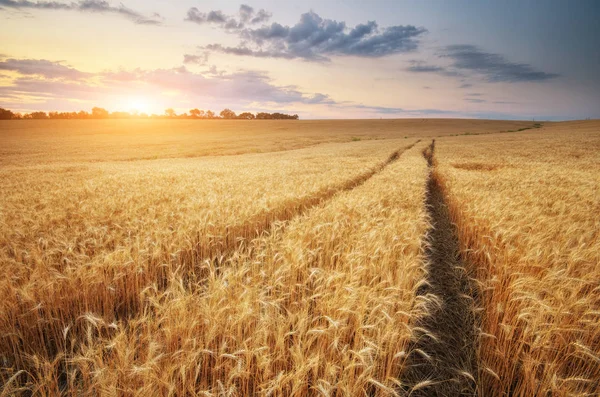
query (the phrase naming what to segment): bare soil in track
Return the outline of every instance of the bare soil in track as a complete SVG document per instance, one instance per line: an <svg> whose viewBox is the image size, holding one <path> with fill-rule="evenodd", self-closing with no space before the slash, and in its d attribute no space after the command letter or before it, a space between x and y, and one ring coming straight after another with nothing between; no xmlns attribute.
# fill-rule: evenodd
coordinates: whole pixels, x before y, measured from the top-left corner
<svg viewBox="0 0 600 397"><path fill-rule="evenodd" d="M468 276L460 257L460 250L455 228L450 220L442 189L435 172L434 142L424 153L432 172L428 180L426 202L427 210L430 216L431 228L428 233L425 252L428 270L427 284L417 292L427 301L428 314L417 322L417 330L410 348L406 371L401 382L409 387L404 391L411 396L475 396L476 392L476 320L473 309L476 292Z"/></svg>

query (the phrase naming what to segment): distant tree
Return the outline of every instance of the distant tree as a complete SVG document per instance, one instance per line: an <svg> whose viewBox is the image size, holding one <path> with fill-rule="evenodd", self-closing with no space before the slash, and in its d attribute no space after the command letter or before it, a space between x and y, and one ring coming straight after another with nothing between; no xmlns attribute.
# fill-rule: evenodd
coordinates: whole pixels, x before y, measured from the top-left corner
<svg viewBox="0 0 600 397"><path fill-rule="evenodd" d="M202 118L204 115L204 111L200 110L196 108L190 110L189 113L192 118Z"/></svg>
<svg viewBox="0 0 600 397"><path fill-rule="evenodd" d="M229 109L225 109L220 112L220 117L210 110L206 111L200 110L196 108L190 110L189 115L185 112L179 115L171 108L165 110L164 116L153 114L150 117L148 114L136 112L132 113L118 111L110 113L105 109L98 107L93 107L91 114L85 111L73 112L60 112L54 111L47 113L39 111L25 114L15 113L7 109L0 108L0 120L21 119L91 119L100 119L111 118L115 119L132 118L172 118L185 119L192 118L217 119L221 118L226 119L242 119L251 120L255 119L262 120L276 119L289 120L299 120L298 114L291 115L277 112L273 113L264 112L260 112L255 115L249 112L244 112L236 116L235 112Z"/></svg>
<svg viewBox="0 0 600 397"><path fill-rule="evenodd" d="M244 112L240 114L239 114L237 118L242 119L251 120L255 119L255 115L249 112Z"/></svg>
<svg viewBox="0 0 600 397"><path fill-rule="evenodd" d="M46 112L40 111L36 111L38 112L34 112L30 113L31 118L34 119L48 119L48 116Z"/></svg>
<svg viewBox="0 0 600 397"><path fill-rule="evenodd" d="M257 112L256 119L264 120L267 119L271 119L272 117L273 116L269 113L263 112L259 112L258 114Z"/></svg>
<svg viewBox="0 0 600 397"><path fill-rule="evenodd" d="M128 112L112 112L110 115L111 118L118 119L122 119L131 118L131 114Z"/></svg>
<svg viewBox="0 0 600 397"><path fill-rule="evenodd" d="M3 108L0 108L0 120L9 120L13 119L14 115L15 114L11 111Z"/></svg>
<svg viewBox="0 0 600 397"><path fill-rule="evenodd" d="M94 107L93 109L92 107L92 114L91 112L92 118L99 119L104 119L109 117L109 113L106 109L98 107Z"/></svg>
<svg viewBox="0 0 600 397"><path fill-rule="evenodd" d="M221 117L225 119L235 119L236 117L236 113L229 109L225 109L220 112Z"/></svg>

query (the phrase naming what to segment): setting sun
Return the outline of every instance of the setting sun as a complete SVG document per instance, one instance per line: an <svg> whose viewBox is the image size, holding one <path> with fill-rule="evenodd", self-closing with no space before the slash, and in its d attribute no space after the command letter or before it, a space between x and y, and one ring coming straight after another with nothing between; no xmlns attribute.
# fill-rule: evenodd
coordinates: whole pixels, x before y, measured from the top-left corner
<svg viewBox="0 0 600 397"><path fill-rule="evenodd" d="M150 114L153 110L150 105L150 101L149 100L139 96L134 97L130 97L125 99L123 106L117 106L120 110L121 108L132 113L143 113Z"/></svg>

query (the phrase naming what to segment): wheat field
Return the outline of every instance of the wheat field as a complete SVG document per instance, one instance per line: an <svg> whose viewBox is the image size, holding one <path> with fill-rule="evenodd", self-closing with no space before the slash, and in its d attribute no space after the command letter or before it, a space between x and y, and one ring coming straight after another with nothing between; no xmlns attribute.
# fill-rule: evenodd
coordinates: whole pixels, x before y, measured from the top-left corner
<svg viewBox="0 0 600 397"><path fill-rule="evenodd" d="M448 196L453 220L457 223L461 245L481 291L479 304L481 323L479 342L479 383L483 395L513 395L594 396L600 392L600 206L600 133L598 123L573 122L553 125L546 129L500 140L491 136L450 139L439 147L437 158L439 162L438 175Z"/></svg>
<svg viewBox="0 0 600 397"><path fill-rule="evenodd" d="M600 394L600 123L594 121L551 123L474 120L410 120L306 121L67 120L0 122L0 394L4 396L151 396L421 396L437 395L518 396L592 396Z"/></svg>

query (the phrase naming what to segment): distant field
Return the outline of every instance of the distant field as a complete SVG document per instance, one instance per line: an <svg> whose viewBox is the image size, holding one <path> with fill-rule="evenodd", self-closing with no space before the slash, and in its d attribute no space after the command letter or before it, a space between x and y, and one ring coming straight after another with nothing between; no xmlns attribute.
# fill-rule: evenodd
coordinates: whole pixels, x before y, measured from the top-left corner
<svg viewBox="0 0 600 397"><path fill-rule="evenodd" d="M600 121L553 123L437 119L431 120L285 121L84 120L0 122L0 394L5 395L87 395L324 396L369 395L590 396L600 394Z"/></svg>
<svg viewBox="0 0 600 397"><path fill-rule="evenodd" d="M455 134L495 132L531 127L534 122L522 122L475 120L416 119L412 120L338 120L330 121L206 120L38 120L0 121L0 165L44 164L62 162L91 162L117 160L124 161L167 158L214 156L281 151L301 148L329 142L339 143L377 139L425 138Z"/></svg>

